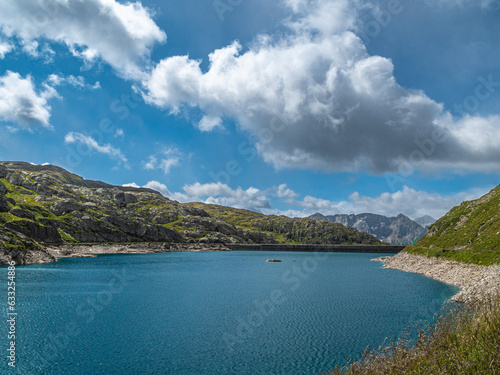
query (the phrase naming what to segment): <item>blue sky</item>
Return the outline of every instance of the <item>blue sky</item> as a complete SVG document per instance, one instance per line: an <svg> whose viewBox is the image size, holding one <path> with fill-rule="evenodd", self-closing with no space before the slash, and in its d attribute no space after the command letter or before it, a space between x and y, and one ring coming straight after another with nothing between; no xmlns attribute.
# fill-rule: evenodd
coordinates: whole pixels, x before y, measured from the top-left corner
<svg viewBox="0 0 500 375"><path fill-rule="evenodd" d="M402 213L414 218L428 214L437 218L464 200L477 198L500 183L500 7L497 0L432 0L412 1L385 0L284 0L156 1L128 2L112 0L21 0L14 2L0 0L0 159L56 164L84 177L118 185L149 186L180 202L201 201L251 209L266 213L306 216L318 211L325 214L373 212L388 215Z"/></svg>

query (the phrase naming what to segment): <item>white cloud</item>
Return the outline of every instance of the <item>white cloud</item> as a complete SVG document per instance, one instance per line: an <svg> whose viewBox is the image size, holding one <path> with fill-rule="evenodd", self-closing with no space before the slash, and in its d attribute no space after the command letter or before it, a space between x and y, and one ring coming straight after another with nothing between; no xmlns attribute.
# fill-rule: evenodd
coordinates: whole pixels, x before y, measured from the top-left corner
<svg viewBox="0 0 500 375"><path fill-rule="evenodd" d="M201 131L211 131L216 128L222 128L222 119L219 117L215 116L215 117L205 115L202 119L201 119L198 126Z"/></svg>
<svg viewBox="0 0 500 375"><path fill-rule="evenodd" d="M144 186L143 187L152 189L158 191L163 195L167 197L171 197L172 193L168 190L167 186L157 181L150 181ZM136 187L138 186L133 186Z"/></svg>
<svg viewBox="0 0 500 375"><path fill-rule="evenodd" d="M282 211L273 209L264 212L270 214L277 214L292 215L295 217L306 217L318 212L325 215L346 214L374 213L391 217L396 216L401 213L409 217L414 219L425 215L429 215L437 219L441 217L455 206L466 200L471 200L476 199L488 192L491 188L475 189L451 195L444 195L417 190L404 186L402 190L391 193L386 192L374 197L363 196L356 192L350 195L348 200L335 202L310 196L306 196L303 200L287 201L300 208L300 209Z"/></svg>
<svg viewBox="0 0 500 375"><path fill-rule="evenodd" d="M56 91L51 87L46 84L43 91L36 90L31 76L27 76L26 78L22 78L18 73L7 71L5 75L0 78L0 121L13 122L22 128L27 129L31 129L39 125L51 129L50 121L51 109L48 100L58 96Z"/></svg>
<svg viewBox="0 0 500 375"><path fill-rule="evenodd" d="M12 45L12 44L4 42L0 40L0 59L4 59L5 55L12 51L14 48Z"/></svg>
<svg viewBox="0 0 500 375"><path fill-rule="evenodd" d="M234 190L229 187L228 185L220 183L221 182L215 183L211 183L201 184L197 182L191 185L186 185L183 189L188 195L195 196L213 197L216 196L224 196L228 197L234 195Z"/></svg>
<svg viewBox="0 0 500 375"><path fill-rule="evenodd" d="M239 126L257 137L257 150L264 160L278 168L303 168L330 171L369 171L377 173L400 171L402 159L409 160L417 169L430 170L446 167L456 170L491 171L500 169L500 149L491 142L486 142L480 137L465 137L465 133L475 133L487 130L489 139L500 139L500 127L499 118L454 121L449 112L421 91L409 90L399 85L396 80L392 60L382 57L369 55L361 39L355 33L357 5L360 9L367 4L355 1L356 7L346 0L289 0L288 4L296 12L288 22L292 31L283 40L261 35L247 51L237 42L216 50L209 55L210 65L208 71L201 71L201 61L191 59L187 56L175 56L161 60L143 83L145 101L176 113L196 107L207 116L198 126L207 132L220 125L220 118L235 119ZM423 155L417 144L429 139L438 132L447 133L447 141L435 145L434 150L416 163L410 159ZM486 127L483 120L489 120L493 126Z"/></svg>
<svg viewBox="0 0 500 375"><path fill-rule="evenodd" d="M126 136L125 135L124 130L120 128L117 128L115 132L114 137L118 138Z"/></svg>
<svg viewBox="0 0 500 375"><path fill-rule="evenodd" d="M187 195L194 198L193 200L200 200L205 197L204 202L208 204L214 204L234 207L255 210L259 210L271 207L266 192L260 190L256 188L252 187L245 190L240 187L233 189L226 184L218 183L211 183L203 184L197 183L184 186L183 189Z"/></svg>
<svg viewBox="0 0 500 375"><path fill-rule="evenodd" d="M182 192L171 192L165 184L153 180L148 182L144 187L158 191L166 197L184 203L194 201L227 206L238 208L248 209L256 211L260 211L271 207L266 192L252 187L245 190L240 187L233 189L227 185L220 183L211 183L201 184L197 182L191 185L185 185ZM136 183L130 183L122 186L129 186L138 187Z"/></svg>
<svg viewBox="0 0 500 375"><path fill-rule="evenodd" d="M123 153L117 148L112 147L111 144L101 145L91 137L85 135L81 133L73 132L69 132L65 137L65 143L68 144L79 143L84 145L88 147L90 151L92 151L103 154L107 155L113 159L115 159L127 165L127 159Z"/></svg>
<svg viewBox="0 0 500 375"><path fill-rule="evenodd" d="M476 199L487 193L491 189L475 189L452 195L444 196L437 193L430 193L423 191L418 191L404 186L403 189L394 193L384 193L377 197L373 198L362 196L358 193L353 193L349 198L349 203L357 213L368 212L374 212L392 216L402 213L412 218L420 217L425 215L429 215L437 219L441 217L453 207L461 203L466 200Z"/></svg>
<svg viewBox="0 0 500 375"><path fill-rule="evenodd" d="M121 3L114 0L77 0L73 1L61 0L17 0L0 2L0 26L4 34L9 37L17 36L25 41L26 46L34 47L34 43L44 39L66 44L73 54L90 64L100 57L112 66L120 73L128 78L136 78L142 75L143 64L148 62L151 49L157 43L163 43L166 39L166 35L153 21L151 11L138 2L131 2ZM32 48L32 52L37 50Z"/></svg>
<svg viewBox="0 0 500 375"><path fill-rule="evenodd" d="M53 86L65 85L66 84L81 89L86 89L95 90L101 88L99 80L94 85L86 84L84 76L78 76L70 75L66 77L56 74L51 74L48 78L48 82Z"/></svg>
<svg viewBox="0 0 500 375"><path fill-rule="evenodd" d="M278 188L276 194L279 198L284 198L293 199L297 197L299 195L287 187L287 184L282 184L278 186Z"/></svg>
<svg viewBox="0 0 500 375"><path fill-rule="evenodd" d="M134 182L131 183L124 184L121 186L126 187L130 187L139 188L141 187Z"/></svg>
<svg viewBox="0 0 500 375"><path fill-rule="evenodd" d="M148 161L144 163L144 169L149 170L159 169L163 171L165 175L170 173L171 168L178 166L181 160L181 155L179 151L175 148L165 148L158 153L149 156Z"/></svg>
<svg viewBox="0 0 500 375"><path fill-rule="evenodd" d="M157 181L151 181L143 186L158 191L168 198L181 202L200 202L247 209L272 215L282 215L290 217L306 217L318 212L326 215L372 213L391 217L403 214L413 219L423 216L429 215L437 219L441 217L455 206L460 204L464 201L477 199L487 193L491 188L479 188L449 195L445 195L416 190L405 186L400 190L393 193L383 193L375 197L364 196L356 192L350 195L347 200L335 201L310 196L306 196L302 199L297 199L298 194L289 189L283 184L274 189L262 190L251 187L246 190L240 187L234 189L225 184L219 183L196 183L182 187L183 192L172 192L163 184ZM289 207L285 209L272 208L269 195L276 196ZM122 185L139 187L136 183Z"/></svg>

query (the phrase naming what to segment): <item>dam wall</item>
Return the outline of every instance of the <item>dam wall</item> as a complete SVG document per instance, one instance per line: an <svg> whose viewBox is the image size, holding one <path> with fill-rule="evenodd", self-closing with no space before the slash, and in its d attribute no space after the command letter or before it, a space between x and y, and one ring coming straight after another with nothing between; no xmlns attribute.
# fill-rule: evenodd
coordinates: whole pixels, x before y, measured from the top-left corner
<svg viewBox="0 0 500 375"><path fill-rule="evenodd" d="M394 254L398 253L405 248L405 246L383 245L323 245L305 244L297 245L275 244L228 244L227 247L234 251L284 251L307 252L343 252L366 253L390 253Z"/></svg>

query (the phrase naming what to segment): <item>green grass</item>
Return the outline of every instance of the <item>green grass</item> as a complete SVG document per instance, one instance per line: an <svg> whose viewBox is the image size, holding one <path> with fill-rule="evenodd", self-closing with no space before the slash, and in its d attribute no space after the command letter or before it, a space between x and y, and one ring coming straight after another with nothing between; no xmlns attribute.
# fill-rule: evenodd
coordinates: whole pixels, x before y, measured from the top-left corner
<svg viewBox="0 0 500 375"><path fill-rule="evenodd" d="M453 260L465 263L482 265L486 266L500 263L500 251L486 251L464 250L453 250L436 247L429 248L416 246L406 247L405 251L411 254L420 255L425 255L429 257L434 257L449 260Z"/></svg>
<svg viewBox="0 0 500 375"><path fill-rule="evenodd" d="M428 234L412 246L406 248L405 251L413 254L424 255L474 264L488 265L500 263L500 185L478 200L465 202L453 209L430 227Z"/></svg>
<svg viewBox="0 0 500 375"><path fill-rule="evenodd" d="M405 375L444 374L454 375L461 374L500 374L500 303L498 298L493 298L475 307L452 307L439 318L435 326L421 331L415 346L404 337L388 346L375 351L368 351L364 353L363 359L344 368L336 368L330 375L346 374L351 375Z"/></svg>

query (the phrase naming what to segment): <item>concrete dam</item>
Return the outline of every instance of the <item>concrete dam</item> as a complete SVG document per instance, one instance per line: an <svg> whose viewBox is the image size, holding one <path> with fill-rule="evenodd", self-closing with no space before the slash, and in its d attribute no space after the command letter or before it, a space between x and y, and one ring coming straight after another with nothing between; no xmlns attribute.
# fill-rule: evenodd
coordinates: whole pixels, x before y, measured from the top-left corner
<svg viewBox="0 0 500 375"><path fill-rule="evenodd" d="M331 245L325 244L321 245L309 244L294 245L278 244L231 244L226 246L234 251L281 251L304 252L343 252L366 253L389 253L394 254L398 253L405 248L405 246L383 245Z"/></svg>

